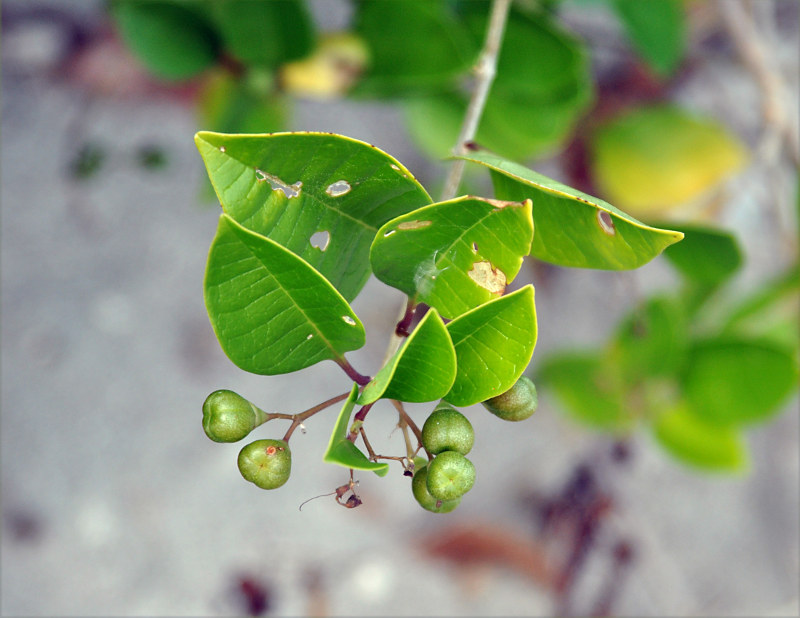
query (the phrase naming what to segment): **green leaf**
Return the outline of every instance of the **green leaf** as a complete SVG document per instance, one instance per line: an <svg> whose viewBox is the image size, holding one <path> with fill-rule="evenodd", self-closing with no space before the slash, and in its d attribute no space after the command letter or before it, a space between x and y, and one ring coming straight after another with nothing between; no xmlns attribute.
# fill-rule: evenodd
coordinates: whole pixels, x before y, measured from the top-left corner
<svg viewBox="0 0 800 618"><path fill-rule="evenodd" d="M161 78L169 80L183 80L195 76L216 62L218 51L218 42L214 32L197 11L194 3L178 3L142 0L118 0L112 4L111 12L116 22L123 40L132 53L144 64L148 71Z"/></svg>
<svg viewBox="0 0 800 618"><path fill-rule="evenodd" d="M525 255L529 254L533 231L530 201L515 203L469 197L462 197L453 200L432 204L391 220L378 231L370 252L370 259L375 276L385 283L399 289L415 300L433 306L446 318L453 318L502 294L506 286L518 273Z"/></svg>
<svg viewBox="0 0 800 618"><path fill-rule="evenodd" d="M722 181L739 171L746 161L746 151L742 142L725 127L714 119L694 114L676 106L659 104L651 106L631 109L599 126L592 134L590 143L592 176L602 194L619 207L643 217L663 212L707 199Z"/></svg>
<svg viewBox="0 0 800 618"><path fill-rule="evenodd" d="M386 96L439 89L452 83L470 68L476 56L478 49L465 27L442 0L409 0L389 2L382 0L363 0L356 5L355 30L365 41L370 49L371 57L370 67L355 90L355 94Z"/></svg>
<svg viewBox="0 0 800 618"><path fill-rule="evenodd" d="M438 400L448 393L456 377L456 354L448 331L435 309L431 308L405 342L365 388L358 400L359 405L366 405L381 398L394 399L407 402L424 402Z"/></svg>
<svg viewBox="0 0 800 618"><path fill-rule="evenodd" d="M685 314L681 305L670 298L656 297L648 300L622 321L612 344L612 355L617 358L624 373L630 380L638 380L648 376L670 376L680 369L685 359L689 333Z"/></svg>
<svg viewBox="0 0 800 618"><path fill-rule="evenodd" d="M569 135L582 112L586 110L593 97L592 84L587 55L580 41L559 27L557 23L543 15L529 15L513 9L509 16L498 61L497 73L488 97L475 140L482 145L511 159L523 160L560 146ZM410 133L417 144L432 157L443 157L448 155L456 141L467 105L467 98L459 89L408 100L404 107ZM488 3L472 3L463 6L468 13L467 20L478 45L485 35Z"/></svg>
<svg viewBox="0 0 800 618"><path fill-rule="evenodd" d="M682 58L684 51L686 27L685 23L684 4L683 0L614 0L613 5L638 53L647 61L658 75L667 76L673 73Z"/></svg>
<svg viewBox="0 0 800 618"><path fill-rule="evenodd" d="M323 457L324 462L342 466L346 468L362 470L373 471L379 476L385 476L388 472L389 466L387 462L381 463L370 461L364 453L357 448L353 442L346 439L349 433L349 420L358 396L358 385L354 384L349 397L345 402L341 410L330 438L328 447Z"/></svg>
<svg viewBox="0 0 800 618"><path fill-rule="evenodd" d="M689 406L698 417L709 423L717 425L735 425L763 422L781 410L780 406L798 386L798 361L781 346L765 341L728 338L718 338L697 343L690 349L688 361L683 379L683 390Z"/></svg>
<svg viewBox="0 0 800 618"><path fill-rule="evenodd" d="M302 57L311 52L314 40L313 26L311 17L304 3L297 0L259 0L226 0L210 3L210 11L220 31L224 45L237 60L249 65L256 64L270 67L274 67L281 63Z"/></svg>
<svg viewBox="0 0 800 618"><path fill-rule="evenodd" d="M683 241L666 249L664 255L679 272L686 277L708 285L720 284L738 270L742 262L742 255L735 237L731 234L721 230L706 226L693 224L679 224L670 226L685 234Z"/></svg>
<svg viewBox="0 0 800 618"><path fill-rule="evenodd" d="M369 249L378 228L391 219L431 202L430 197L407 169L389 155L361 141L326 133L284 133L265 135L235 135L201 132L194 137L224 211L244 226L277 242L304 259L328 279L347 300L353 300L370 275Z"/></svg>
<svg viewBox="0 0 800 618"><path fill-rule="evenodd" d="M601 356L593 353L562 353L549 356L540 365L537 372L536 381L542 387L552 388L566 410L574 419L593 428L613 432L626 432L632 427L635 419L635 413L627 407L623 397L623 386L614 366L606 364Z"/></svg>
<svg viewBox="0 0 800 618"><path fill-rule="evenodd" d="M205 281L205 302L212 325L223 350L237 366L252 373L270 375L292 372L324 360L341 358L345 352L363 347L366 335L361 323L348 304L323 276L303 260L276 243L245 228L223 213L208 258Z"/></svg>
<svg viewBox="0 0 800 618"><path fill-rule="evenodd" d="M476 151L460 158L488 167L491 171L497 198L517 201L531 199L533 203L533 218L536 231L531 254L541 260L563 266L614 270L637 269L655 257L668 246L680 240L684 236L679 232L654 228L640 222L600 199L588 195L546 177L520 165L484 151Z"/></svg>
<svg viewBox="0 0 800 618"><path fill-rule="evenodd" d="M458 317L447 325L456 352L457 362L457 372L454 384L444 399L455 406L465 407L485 400L505 392L515 383L525 370L531 360L537 339L537 324L533 286L527 285L519 290L486 303Z"/></svg>
<svg viewBox="0 0 800 618"><path fill-rule="evenodd" d="M730 313L722 329L723 334L733 336L769 340L785 348L794 355L798 355L800 347L800 321L798 321L798 307L800 307L800 267L796 264L773 279L768 281L741 301L739 305Z"/></svg>
<svg viewBox="0 0 800 618"><path fill-rule="evenodd" d="M704 421L684 406L680 406L675 409L665 413L656 418L653 424L654 438L670 455L682 462L701 469L723 472L745 472L749 466L749 455L747 446L741 434L736 428L715 426Z"/></svg>
<svg viewBox="0 0 800 618"><path fill-rule="evenodd" d="M278 131L285 127L287 120L287 100L272 91L272 85L268 76L259 75L259 72L249 71L244 79L236 78L228 71L219 71L210 76L199 95L198 107L199 125L218 131L230 133L262 133Z"/></svg>

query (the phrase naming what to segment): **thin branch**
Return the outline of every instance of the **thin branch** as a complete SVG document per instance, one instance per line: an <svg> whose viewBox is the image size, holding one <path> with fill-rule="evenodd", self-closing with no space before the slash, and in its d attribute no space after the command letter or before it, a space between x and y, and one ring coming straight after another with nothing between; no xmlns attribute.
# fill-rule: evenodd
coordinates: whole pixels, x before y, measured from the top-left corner
<svg viewBox="0 0 800 618"><path fill-rule="evenodd" d="M293 421L282 440L288 442L295 429L301 425L305 420L319 412L333 405L346 399L351 393L348 391L325 401L312 407L301 413L292 415L280 413L276 413L269 415L271 418L291 419Z"/></svg>
<svg viewBox="0 0 800 618"><path fill-rule="evenodd" d="M368 413L374 404L374 402L363 406L354 416L351 430L346 439L352 442L354 442L357 437L359 432Z"/></svg>
<svg viewBox="0 0 800 618"><path fill-rule="evenodd" d="M348 376L360 386L364 386L370 382L371 377L360 374L349 362L344 356L334 360L345 372Z"/></svg>
<svg viewBox="0 0 800 618"><path fill-rule="evenodd" d="M496 71L497 63L508 13L512 0L493 0L484 46L475 69L476 78L472 95L454 150L454 155L462 155L466 153L466 144L474 139ZM458 159L453 162L448 175L442 195L441 201L452 199L456 196L463 174L465 161Z"/></svg>
<svg viewBox="0 0 800 618"><path fill-rule="evenodd" d="M363 440L369 456L369 460L376 461L377 457L369 441L368 440L365 432L363 426L359 427L359 432Z"/></svg>
<svg viewBox="0 0 800 618"><path fill-rule="evenodd" d="M416 303L412 297L408 297L406 308L403 317L397 324L395 330L395 334L402 337L408 337L410 333L409 328L413 320L416 306Z"/></svg>
<svg viewBox="0 0 800 618"><path fill-rule="evenodd" d="M391 400L392 405L396 408L401 418L408 426L416 436L418 442L422 447L422 435L419 428L410 416L406 412L401 402L396 400ZM433 460L433 455L426 449L424 449L429 460Z"/></svg>

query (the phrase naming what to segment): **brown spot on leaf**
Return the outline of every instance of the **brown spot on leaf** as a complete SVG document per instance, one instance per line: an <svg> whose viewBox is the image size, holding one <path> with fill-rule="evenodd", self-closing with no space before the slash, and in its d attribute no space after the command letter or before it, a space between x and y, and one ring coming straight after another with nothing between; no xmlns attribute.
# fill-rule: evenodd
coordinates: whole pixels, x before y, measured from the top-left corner
<svg viewBox="0 0 800 618"><path fill-rule="evenodd" d="M615 225L611 216L607 211L601 210L597 210L597 220L599 225L604 233L610 236L614 236L616 233Z"/></svg>
<svg viewBox="0 0 800 618"><path fill-rule="evenodd" d="M403 222L397 225L396 230L412 230L424 228L429 226L433 223L430 221L423 221L416 220Z"/></svg>
<svg viewBox="0 0 800 618"><path fill-rule="evenodd" d="M500 295L504 292L507 282L505 273L501 270L496 268L488 261L481 261L473 264L472 269L467 273L473 281L493 294Z"/></svg>

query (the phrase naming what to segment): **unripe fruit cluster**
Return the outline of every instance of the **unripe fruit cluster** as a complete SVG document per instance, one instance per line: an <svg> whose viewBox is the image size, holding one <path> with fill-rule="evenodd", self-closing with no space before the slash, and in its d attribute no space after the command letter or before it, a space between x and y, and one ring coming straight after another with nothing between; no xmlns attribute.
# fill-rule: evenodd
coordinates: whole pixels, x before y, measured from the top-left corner
<svg viewBox="0 0 800 618"><path fill-rule="evenodd" d="M475 480L475 469L470 460L465 457L474 444L474 431L471 424L467 418L448 404L442 402L429 416L422 428L422 444L428 452L436 456L429 464L417 471L412 482L412 491L415 498L424 509L437 513L447 513L456 508L461 501L461 497L471 489Z"/></svg>

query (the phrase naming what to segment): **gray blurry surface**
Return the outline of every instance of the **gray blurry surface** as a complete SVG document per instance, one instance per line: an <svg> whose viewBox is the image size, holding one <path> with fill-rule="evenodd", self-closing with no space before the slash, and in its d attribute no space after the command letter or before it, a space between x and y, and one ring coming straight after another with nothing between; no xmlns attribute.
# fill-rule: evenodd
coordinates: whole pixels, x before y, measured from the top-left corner
<svg viewBox="0 0 800 618"><path fill-rule="evenodd" d="M278 492L262 492L241 480L235 467L239 446L209 443L200 427L200 404L211 390L230 387L267 409L298 412L349 387L334 364L325 363L282 378L245 375L228 362L215 341L202 302L202 273L219 210L197 200L204 172L191 138L197 128L191 108L168 97L89 97L84 90L41 69L48 61L9 49L4 32L3 51L23 64L4 61L2 112L2 299L2 560L0 609L4 615L211 615L236 613L227 588L240 570L264 577L274 589L273 612L301 616L309 611L306 580L318 570L332 615L545 615L553 611L549 596L516 574L491 569L470 575L422 556L413 539L453 522L482 522L500 528L530 528L516 501L519 491L559 486L580 457L607 444L563 419L545 393L535 419L515 428L471 410L478 438L472 458L480 474L474 490L449 520L424 513L412 500L406 479L396 471L384 479L363 474L359 490L365 505L348 511L326 497L297 510L300 502L345 482L346 472L320 462L336 408L323 413L293 438L294 469L291 481ZM793 401L791 410L774 423L750 432L755 459L750 477L730 479L694 475L668 460L642 434L635 442L635 463L613 481L619 505L608 526L637 542L637 561L616 608L623 615L786 615L798 613L798 418ZM670 284L670 272L660 260L632 274L561 271L536 294L541 330L538 355L563 346L599 344L630 302L631 289L646 291ZM383 105L303 104L297 109L294 128L340 132L372 142L400 159L426 183L435 182L439 168L426 162L407 141L398 109ZM762 216L765 179L791 173L755 162L730 188L725 214L751 256L741 286L751 285L779 266L774 226ZM728 93L705 88L709 74L741 100L758 100L749 77L734 61L716 58L680 88L679 99L716 114L746 136L757 115L732 104ZM351 356L356 367L375 368L382 359L385 337L394 322L401 295L372 280L353 306L367 327L368 345ZM68 164L84 142L101 143L107 153L103 173L79 183L69 179ZM391 409L378 407L369 418L377 450L398 450ZM138 147L160 146L169 158L165 170L146 171L134 163ZM592 562L580 584L591 598L606 566ZM786 44L787 73L797 85L797 32ZM412 408L421 423L424 408Z"/></svg>

